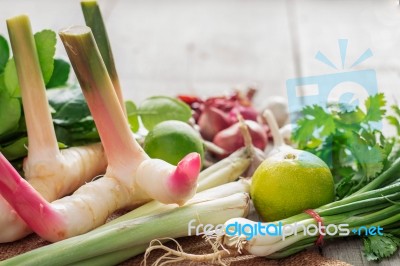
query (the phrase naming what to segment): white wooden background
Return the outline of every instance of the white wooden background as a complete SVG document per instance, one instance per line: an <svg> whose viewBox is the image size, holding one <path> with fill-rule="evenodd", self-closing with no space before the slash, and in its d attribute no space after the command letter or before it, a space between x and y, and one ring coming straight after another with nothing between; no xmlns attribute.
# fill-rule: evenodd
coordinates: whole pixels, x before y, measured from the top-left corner
<svg viewBox="0 0 400 266"><path fill-rule="evenodd" d="M314 55L320 50L336 64L340 64L340 59L337 40L341 38L349 39L347 55L348 62L353 61L369 47L375 55L355 69L376 69L379 90L386 93L388 100L393 103L396 97L400 99L400 8L397 0L340 0L334 1L302 0L269 1L257 0L134 0L99 0L106 22L125 96L139 103L146 97L157 94L175 95L179 93L188 93L206 96L229 91L234 86L256 84L261 88L256 101L259 105L272 94L286 96L285 82L288 78L334 73L332 69L315 60ZM0 0L0 34L6 35L5 18L24 13L30 15L34 31L49 28L56 30L71 25L84 23L78 0L53 1L49 0ZM345 241L340 244L330 244L323 250L326 256L341 259L355 265L369 264L362 258L358 241ZM400 265L400 256L391 260L380 265ZM61 42L58 46L58 56L65 56Z"/></svg>

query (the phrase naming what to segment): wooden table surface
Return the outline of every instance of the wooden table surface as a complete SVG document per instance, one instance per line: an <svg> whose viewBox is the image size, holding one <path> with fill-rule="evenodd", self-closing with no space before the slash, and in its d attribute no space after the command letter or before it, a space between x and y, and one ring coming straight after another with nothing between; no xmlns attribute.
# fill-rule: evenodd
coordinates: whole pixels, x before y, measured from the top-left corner
<svg viewBox="0 0 400 266"><path fill-rule="evenodd" d="M148 96L159 94L175 95L179 93L189 93L204 96L227 92L237 86L257 85L260 90L255 103L260 106L270 95L279 95L287 97L286 80L297 77L303 77L366 69L373 69L376 73L379 91L385 93L388 101L392 103L400 97L400 54L398 50L400 43L400 9L398 1L350 0L327 1L309 0L298 1L292 0L278 1L248 0L163 0L132 1L126 0L99 0L105 18L125 96L139 103ZM6 35L5 18L24 13L30 15L34 32L48 27L55 30L75 24L84 24L78 0L59 1L43 0L0 0L0 34ZM355 265L371 265L362 256L359 240L343 240L329 244L322 250L325 256L340 259ZM317 52L321 51L336 65L341 66L341 61L338 46L338 39L348 39L347 55L344 69L333 69L314 59ZM373 56L358 66L351 69L351 64L367 49L372 50ZM379 265L400 265L400 255L388 260ZM60 41L57 52L59 56L66 56Z"/></svg>

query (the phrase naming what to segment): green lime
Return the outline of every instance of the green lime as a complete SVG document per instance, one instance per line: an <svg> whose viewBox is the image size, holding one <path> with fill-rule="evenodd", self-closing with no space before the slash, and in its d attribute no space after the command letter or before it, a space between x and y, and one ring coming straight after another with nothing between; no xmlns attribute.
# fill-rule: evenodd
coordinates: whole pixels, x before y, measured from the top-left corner
<svg viewBox="0 0 400 266"><path fill-rule="evenodd" d="M320 158L308 152L292 149L280 152L263 161L256 170L252 178L252 183L250 192L256 210L263 220L268 221L277 221L297 214L307 209L313 209L333 201L335 196L333 178L329 168Z"/></svg>
<svg viewBox="0 0 400 266"><path fill-rule="evenodd" d="M203 160L204 156L204 149L202 141L200 137L193 128L186 123L179 121L171 120L169 121L165 121L158 124L149 132L144 141L144 149L151 158L156 158L161 159L175 165L185 156L192 152L198 152Z"/></svg>

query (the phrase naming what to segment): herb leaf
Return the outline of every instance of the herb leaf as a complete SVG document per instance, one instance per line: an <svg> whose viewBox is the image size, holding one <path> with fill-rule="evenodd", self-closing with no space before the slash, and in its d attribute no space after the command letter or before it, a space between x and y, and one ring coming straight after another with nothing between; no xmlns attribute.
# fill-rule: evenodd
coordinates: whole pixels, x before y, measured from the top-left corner
<svg viewBox="0 0 400 266"><path fill-rule="evenodd" d="M39 61L45 84L49 81L52 75L54 67L54 60L56 40L56 35L54 31L48 30L44 30L37 33L34 36ZM10 95L14 97L20 97L20 92L17 73L13 57L7 62L4 73L4 78L5 84L8 90Z"/></svg>
<svg viewBox="0 0 400 266"><path fill-rule="evenodd" d="M35 34L34 37L39 60L44 80L45 84L48 83L52 75L54 67L54 58L56 46L56 35L54 31L48 30L44 30Z"/></svg>
<svg viewBox="0 0 400 266"><path fill-rule="evenodd" d="M360 170L362 170L364 175L366 176L368 180L374 177L383 170L383 162L386 157L385 153L381 147L376 143L372 146L369 145L366 140L362 138L359 134L353 132L353 133L349 139L349 148L353 155L357 160Z"/></svg>
<svg viewBox="0 0 400 266"><path fill-rule="evenodd" d="M297 143L299 148L310 152L318 156L327 163L330 167L336 182L336 193L339 199L354 192L377 176L388 164L388 157L393 148L394 142L388 138L383 137L382 133L376 129L377 122L381 122L386 113L384 95L380 93L369 97L365 102L365 112L358 106L347 107L342 104L332 105L327 106L326 109L317 105L303 107L302 116L297 122L297 126L294 131L292 136L293 140ZM398 123L397 118L392 118L392 124Z"/></svg>
<svg viewBox="0 0 400 266"><path fill-rule="evenodd" d="M17 73L14 59L12 57L7 63L5 67L4 74L4 82L9 94L13 96L19 95L19 86Z"/></svg>
<svg viewBox="0 0 400 266"><path fill-rule="evenodd" d="M191 110L189 106L181 101L170 97L162 96L155 96L147 99L143 102L139 108L138 113L141 117L143 124L146 129L150 130L156 125L161 122L168 120L177 120L181 121L186 122L190 119L191 115Z"/></svg>
<svg viewBox="0 0 400 266"><path fill-rule="evenodd" d="M125 103L128 119L131 129L133 132L137 132L139 129L139 124L137 112L137 108L133 101L126 101Z"/></svg>
<svg viewBox="0 0 400 266"><path fill-rule="evenodd" d="M0 72L1 74L4 70L6 64L8 60L10 55L9 54L9 47L7 41L4 37L0 35Z"/></svg>
<svg viewBox="0 0 400 266"><path fill-rule="evenodd" d="M70 67L69 63L61 59L54 59L54 69L52 73L52 75L49 81L46 86L48 88L53 88L62 86L66 85L67 82L69 77L70 71Z"/></svg>
<svg viewBox="0 0 400 266"><path fill-rule="evenodd" d="M372 96L367 99L365 104L367 109L367 113L365 119L366 122L371 121L376 122L380 121L383 117L385 115L386 111L384 108L385 104L386 106L386 101L383 93L380 93L373 96Z"/></svg>
<svg viewBox="0 0 400 266"><path fill-rule="evenodd" d="M9 95L7 90L0 88L0 122L1 120L0 127L0 136L6 134L15 129L18 128L19 123L18 123L21 116L21 107L20 102L17 98L13 98Z"/></svg>
<svg viewBox="0 0 400 266"><path fill-rule="evenodd" d="M80 89L53 89L47 91L48 100L50 105L55 111L53 115L53 122L58 125L65 126L71 126L79 122L83 122L84 120L91 119L90 111L89 110L84 97Z"/></svg>
<svg viewBox="0 0 400 266"><path fill-rule="evenodd" d="M363 251L368 261L380 260L389 257L395 253L400 245L400 238L396 237L391 234L385 234L381 235L367 236L364 240L364 249Z"/></svg>

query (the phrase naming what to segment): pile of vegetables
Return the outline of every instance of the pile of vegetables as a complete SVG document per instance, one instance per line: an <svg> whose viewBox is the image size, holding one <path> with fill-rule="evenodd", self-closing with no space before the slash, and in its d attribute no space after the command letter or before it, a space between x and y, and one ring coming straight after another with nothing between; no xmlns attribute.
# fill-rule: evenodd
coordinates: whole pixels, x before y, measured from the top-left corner
<svg viewBox="0 0 400 266"><path fill-rule="evenodd" d="M193 119L197 126L202 137L207 141L211 141L219 148L215 155L219 158L226 156L244 146L244 139L240 130L240 123L238 119L238 115L243 117L251 135L253 145L260 150L266 150L269 138L269 128L258 111L252 106L252 98L257 90L251 88L245 93L238 91L230 95L211 97L205 100L195 96L183 95L179 95L178 98L190 105L194 113Z"/></svg>
<svg viewBox="0 0 400 266"><path fill-rule="evenodd" d="M214 238L214 253L203 255L188 254L179 246L178 251L165 247L163 243L172 239L189 235L188 224L194 219L194 225L207 224L216 225L221 224L256 225L268 228L295 224L324 226L348 224L351 235L356 235L361 226L368 230L380 225L384 234L364 236L365 254L368 260L380 260L394 254L400 245L400 175L400 141L398 137L385 136L377 126L386 118L400 135L400 108L392 105L393 115L386 115L387 107L383 94L371 95L365 103L365 108L341 104L326 106L306 106L289 135L287 108L280 98L270 101L261 112L251 104L256 91L251 89L244 93L237 90L234 94L203 99L197 96L181 95L176 99L163 96L148 97L140 106L124 99L105 26L96 1L83 1L82 9L87 26L72 26L58 32L79 83L69 81L70 64L62 59L54 59L56 34L48 29L33 35L28 16L18 16L7 20L8 29L13 57L5 37L0 36L0 210L0 244L20 239L33 231L44 239L54 243L1 262L0 265L105 265L116 264L136 255L146 252L146 257L153 249L163 249L168 252L157 263L186 260L222 262L224 257L248 254L270 258L283 258L322 242L322 233L316 229L307 235L301 226L282 236L249 235L251 231L227 232ZM286 140L298 149L315 154L329 165L335 181L336 201L282 220L264 224L246 219L250 208L249 192L251 184L251 175L265 157L293 150ZM175 165L147 155L140 144L147 133L160 123L169 120L179 120L187 123L197 130L207 148L207 157L212 162L206 165L198 153L189 153ZM130 211L110 222L105 223L111 214L120 209ZM336 234L325 234L324 240L340 237Z"/></svg>

